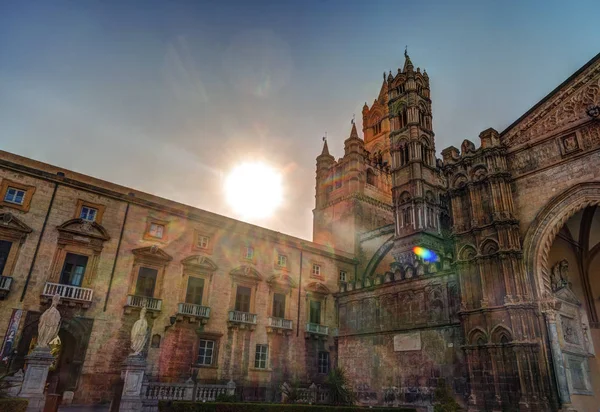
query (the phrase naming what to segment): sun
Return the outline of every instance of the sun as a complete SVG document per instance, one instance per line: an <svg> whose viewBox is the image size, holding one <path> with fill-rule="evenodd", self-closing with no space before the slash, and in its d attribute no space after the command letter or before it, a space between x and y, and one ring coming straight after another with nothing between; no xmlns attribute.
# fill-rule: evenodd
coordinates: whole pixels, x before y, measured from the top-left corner
<svg viewBox="0 0 600 412"><path fill-rule="evenodd" d="M225 187L226 200L236 213L243 218L252 219L260 219L270 217L277 208L281 205L283 196L282 181L282 176L277 170L263 163L257 162L253 163L245 163L238 166L231 171L226 180Z"/></svg>

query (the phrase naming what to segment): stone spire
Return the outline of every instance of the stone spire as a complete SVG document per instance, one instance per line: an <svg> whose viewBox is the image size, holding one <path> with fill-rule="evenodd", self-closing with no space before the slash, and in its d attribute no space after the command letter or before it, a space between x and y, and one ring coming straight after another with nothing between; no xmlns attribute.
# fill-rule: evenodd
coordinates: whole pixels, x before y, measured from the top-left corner
<svg viewBox="0 0 600 412"><path fill-rule="evenodd" d="M328 151L328 146L326 138L323 139L324 142L322 151L321 156L330 156L329 149Z"/></svg>
<svg viewBox="0 0 600 412"><path fill-rule="evenodd" d="M352 127L351 132L349 138L354 138L358 139L359 137L357 131L356 126L354 122L352 122Z"/></svg>

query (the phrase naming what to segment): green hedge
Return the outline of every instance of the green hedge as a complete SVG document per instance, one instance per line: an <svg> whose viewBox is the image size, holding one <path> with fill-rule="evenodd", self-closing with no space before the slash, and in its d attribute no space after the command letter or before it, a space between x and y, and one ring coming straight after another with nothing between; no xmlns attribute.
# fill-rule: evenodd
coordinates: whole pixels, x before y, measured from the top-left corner
<svg viewBox="0 0 600 412"><path fill-rule="evenodd" d="M336 406L320 405L284 404L270 403L266 404L248 403L207 403L176 401L159 401L159 412L263 412L353 412L366 409L361 407ZM373 408L372 410L378 412L416 412L416 410L411 408Z"/></svg>
<svg viewBox="0 0 600 412"><path fill-rule="evenodd" d="M28 404L28 400L24 399L14 398L0 398L0 412L25 412L27 408Z"/></svg>

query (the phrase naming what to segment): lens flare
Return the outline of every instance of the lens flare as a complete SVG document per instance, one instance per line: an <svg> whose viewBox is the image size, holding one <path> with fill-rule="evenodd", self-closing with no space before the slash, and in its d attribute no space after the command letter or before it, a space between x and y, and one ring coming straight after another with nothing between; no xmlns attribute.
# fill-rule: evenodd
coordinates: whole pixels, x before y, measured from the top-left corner
<svg viewBox="0 0 600 412"><path fill-rule="evenodd" d="M428 249L421 247L417 246L413 248L413 252L422 259L427 262L434 262L438 260L438 256L432 251Z"/></svg>
<svg viewBox="0 0 600 412"><path fill-rule="evenodd" d="M275 210L281 205L283 198L282 178L280 173L276 170L263 163L244 163L233 170L228 177L225 186L225 191L228 202L235 212L243 218L256 219L266 218L272 215Z"/></svg>

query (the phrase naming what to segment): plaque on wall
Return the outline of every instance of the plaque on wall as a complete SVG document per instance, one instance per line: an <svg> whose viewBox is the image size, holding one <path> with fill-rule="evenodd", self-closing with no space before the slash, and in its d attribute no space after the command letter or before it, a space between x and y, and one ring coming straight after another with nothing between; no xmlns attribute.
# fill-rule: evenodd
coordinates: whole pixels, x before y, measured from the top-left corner
<svg viewBox="0 0 600 412"><path fill-rule="evenodd" d="M409 333L398 334L394 336L394 351L398 352L409 351L421 350L421 339L420 332L415 332Z"/></svg>

